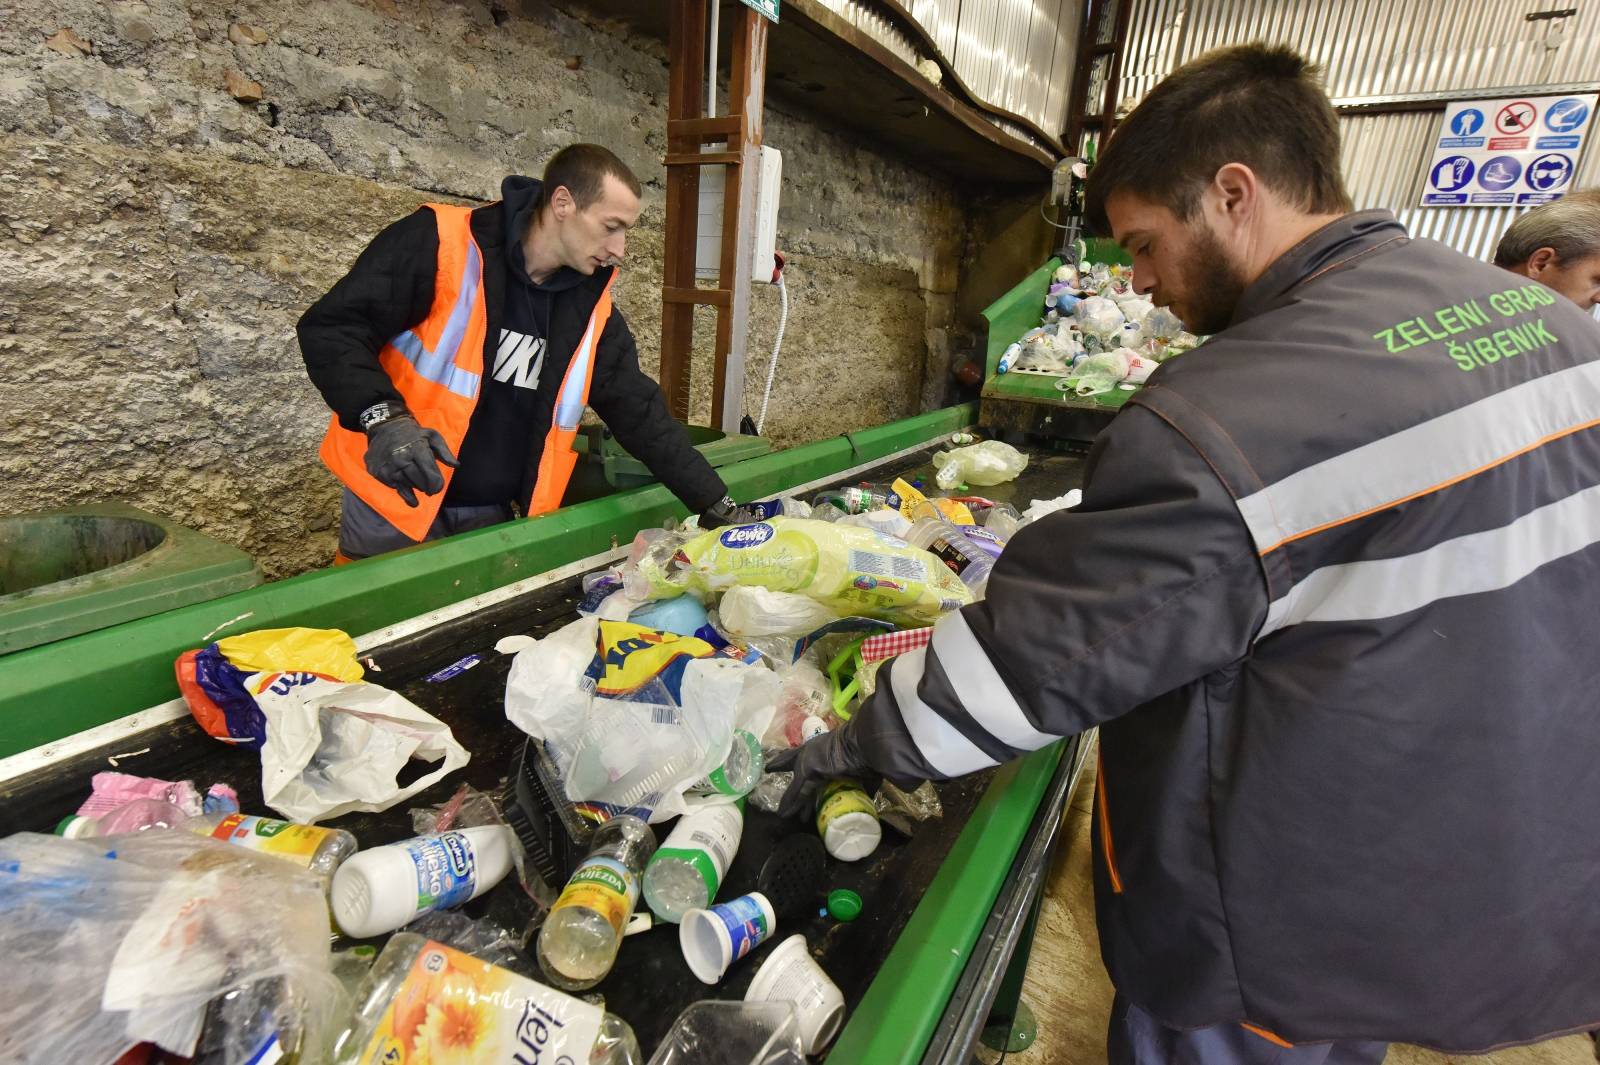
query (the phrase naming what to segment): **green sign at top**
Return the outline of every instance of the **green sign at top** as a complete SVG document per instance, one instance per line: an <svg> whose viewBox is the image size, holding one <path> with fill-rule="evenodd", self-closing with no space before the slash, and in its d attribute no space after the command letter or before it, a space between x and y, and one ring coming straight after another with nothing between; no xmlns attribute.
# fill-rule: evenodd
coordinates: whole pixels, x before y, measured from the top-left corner
<svg viewBox="0 0 1600 1065"><path fill-rule="evenodd" d="M743 0L745 5L757 11L776 24L779 20L779 10L780 0Z"/></svg>

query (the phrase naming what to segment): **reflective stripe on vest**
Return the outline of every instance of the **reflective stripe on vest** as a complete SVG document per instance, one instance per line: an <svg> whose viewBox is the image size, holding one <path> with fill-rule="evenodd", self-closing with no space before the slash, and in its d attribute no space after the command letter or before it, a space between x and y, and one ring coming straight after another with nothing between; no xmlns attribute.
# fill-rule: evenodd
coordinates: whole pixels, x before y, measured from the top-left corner
<svg viewBox="0 0 1600 1065"><path fill-rule="evenodd" d="M558 508L578 459L572 445L589 395L599 342L610 316L612 305L611 290L617 275L613 272L602 291L564 376L554 409L552 424L546 438L528 511L530 517L550 512Z"/></svg>
<svg viewBox="0 0 1600 1065"><path fill-rule="evenodd" d="M439 239L434 299L426 318L382 347L378 361L420 425L437 430L453 452L458 454L476 405L482 375L487 316L483 282L483 258L471 232L471 207L428 203L435 216ZM366 434L345 429L333 417L319 453L330 470L363 501L413 541L424 540L442 505L445 489L431 496L417 493L418 507L409 507L394 489L375 480L365 469ZM446 489L454 471L440 465Z"/></svg>
<svg viewBox="0 0 1600 1065"><path fill-rule="evenodd" d="M475 242L469 242L464 273L455 302L434 349L430 350L414 330L408 330L389 342L410 362L420 376L441 386L461 397L475 399L480 388L481 374L459 366L456 357L471 320L476 296L481 299L482 258Z"/></svg>

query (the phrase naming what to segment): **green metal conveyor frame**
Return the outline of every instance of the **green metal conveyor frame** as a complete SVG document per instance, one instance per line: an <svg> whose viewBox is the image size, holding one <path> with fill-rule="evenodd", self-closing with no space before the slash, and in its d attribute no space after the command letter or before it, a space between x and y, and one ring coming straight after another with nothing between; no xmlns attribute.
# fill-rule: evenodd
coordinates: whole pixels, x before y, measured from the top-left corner
<svg viewBox="0 0 1600 1065"><path fill-rule="evenodd" d="M684 512L664 487L652 486L334 569L328 569L0 658L0 758L16 755L175 698L172 662L180 652L204 643L211 633L294 625L339 627L353 633L371 632L614 548L639 530ZM1018 948L1018 917L1035 898L1057 826L1085 758L1086 741L1079 737L1055 744L999 769L829 1055L830 1063L880 1065L939 1060L960 1040L968 1049L994 998L992 978ZM974 424L976 411L968 404L745 461L720 471L736 498L760 498L894 455Z"/></svg>

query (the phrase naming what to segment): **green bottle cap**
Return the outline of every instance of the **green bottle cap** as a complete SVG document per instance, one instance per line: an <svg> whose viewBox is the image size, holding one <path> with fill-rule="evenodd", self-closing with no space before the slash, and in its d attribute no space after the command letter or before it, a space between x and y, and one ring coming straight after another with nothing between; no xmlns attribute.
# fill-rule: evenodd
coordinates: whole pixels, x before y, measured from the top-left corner
<svg viewBox="0 0 1600 1065"><path fill-rule="evenodd" d="M862 912L863 901L857 893L848 889L837 889L830 892L827 897L827 912L835 919L842 922L854 921Z"/></svg>

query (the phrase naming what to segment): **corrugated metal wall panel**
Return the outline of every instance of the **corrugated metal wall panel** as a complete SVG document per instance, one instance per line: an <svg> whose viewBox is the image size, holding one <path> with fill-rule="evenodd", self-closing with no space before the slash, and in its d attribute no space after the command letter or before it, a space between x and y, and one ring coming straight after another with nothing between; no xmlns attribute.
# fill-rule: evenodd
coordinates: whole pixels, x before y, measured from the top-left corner
<svg viewBox="0 0 1600 1065"><path fill-rule="evenodd" d="M1437 135L1441 119L1439 112L1416 112L1399 114L1346 116L1340 120L1343 139L1341 163L1355 207L1392 209L1413 235L1438 240L1476 258L1490 259L1501 235L1523 208L1424 208L1417 206L1426 176L1430 144ZM1575 187L1600 185L1600 152L1587 151L1576 176Z"/></svg>
<svg viewBox="0 0 1600 1065"><path fill-rule="evenodd" d="M1578 5L1578 14L1565 20L1564 39L1552 49L1547 42L1557 22L1527 22L1525 15L1551 9L1547 0L1159 0L1135 0L1122 85L1125 97L1138 99L1171 69L1213 48L1257 39L1291 44L1325 67L1329 93L1335 98L1586 81L1600 77L1600 4Z"/></svg>
<svg viewBox="0 0 1600 1065"><path fill-rule="evenodd" d="M1600 78L1600 4L1582 4L1557 48L1546 48L1550 22L1527 23L1525 14L1550 8L1546 0L1321 0L1135 0L1124 59L1123 100L1136 102L1177 66L1215 47L1258 40L1291 44L1324 66L1328 91L1335 99L1422 92L1586 82ZM1424 208L1417 206L1425 179L1430 145L1440 126L1440 111L1341 117L1343 174L1356 207L1392 209L1415 236L1436 239L1474 257L1490 258L1503 230L1526 208ZM1589 146L1572 187L1600 185L1600 151Z"/></svg>
<svg viewBox="0 0 1600 1065"><path fill-rule="evenodd" d="M1054 35L1054 52L1047 79L1047 92L1045 110L1047 129L1064 130L1077 60L1078 45L1086 10L1085 0L1063 0ZM1076 151L1076 146L1068 144L1068 152Z"/></svg>

